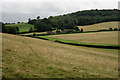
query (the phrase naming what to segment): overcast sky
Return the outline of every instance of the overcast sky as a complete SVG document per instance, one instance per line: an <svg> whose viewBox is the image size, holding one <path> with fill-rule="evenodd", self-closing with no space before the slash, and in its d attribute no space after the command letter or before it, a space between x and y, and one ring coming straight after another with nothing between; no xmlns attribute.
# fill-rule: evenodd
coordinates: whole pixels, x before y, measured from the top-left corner
<svg viewBox="0 0 120 80"><path fill-rule="evenodd" d="M32 19L37 17L38 15L42 18L45 18L46 17L60 15L70 13L83 10L98 9L117 9L118 7L118 1L120 0L2 0L2 1L0 0L0 13L2 13L2 15L0 15L0 22L2 19L2 22L19 22L17 21L23 22L27 22L28 18L32 18Z"/></svg>

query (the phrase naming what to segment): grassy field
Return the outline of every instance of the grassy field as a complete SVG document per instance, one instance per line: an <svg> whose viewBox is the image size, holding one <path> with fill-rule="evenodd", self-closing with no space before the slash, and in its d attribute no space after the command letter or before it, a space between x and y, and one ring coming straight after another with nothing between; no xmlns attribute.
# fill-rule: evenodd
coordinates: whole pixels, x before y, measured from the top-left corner
<svg viewBox="0 0 120 80"><path fill-rule="evenodd" d="M34 33L37 34L46 34L46 32L31 32L31 33L19 34L20 35L33 35Z"/></svg>
<svg viewBox="0 0 120 80"><path fill-rule="evenodd" d="M81 42L86 43L95 43L110 44L118 44L118 31L112 31L110 32L103 32L89 33L81 33L71 34L57 35L52 35L48 37L63 39L66 40L71 40L79 42L83 43Z"/></svg>
<svg viewBox="0 0 120 80"><path fill-rule="evenodd" d="M118 28L118 25L119 21L113 21L111 22L105 22L91 25L85 26L78 26L80 30L82 27L84 31L96 31L102 29L116 28Z"/></svg>
<svg viewBox="0 0 120 80"><path fill-rule="evenodd" d="M6 34L2 34L3 38L2 39L2 55L3 63L2 61L3 67L3 77L8 78L80 78L78 77L85 78L117 78L118 76L118 50L114 49L107 49L91 48L76 46L69 45L57 43L50 41L43 40L39 39L32 38L19 36L15 35Z"/></svg>
<svg viewBox="0 0 120 80"><path fill-rule="evenodd" d="M29 24L25 23L22 23L18 24L10 24L5 26L17 27L19 27L19 32L28 32L31 27L34 29L34 25Z"/></svg>

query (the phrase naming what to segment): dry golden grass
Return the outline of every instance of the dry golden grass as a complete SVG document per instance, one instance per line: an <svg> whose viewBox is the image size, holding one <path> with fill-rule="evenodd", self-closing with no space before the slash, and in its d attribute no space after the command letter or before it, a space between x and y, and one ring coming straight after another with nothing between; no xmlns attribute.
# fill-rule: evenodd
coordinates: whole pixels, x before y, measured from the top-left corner
<svg viewBox="0 0 120 80"><path fill-rule="evenodd" d="M89 33L83 33L71 34L57 35L48 36L51 37L58 38L67 40L71 40L80 42L91 43L97 43L110 44L118 44L118 31L114 31L110 32L103 32Z"/></svg>
<svg viewBox="0 0 120 80"><path fill-rule="evenodd" d="M80 30L82 27L84 31L96 31L102 29L116 28L118 28L118 24L120 21L112 21L110 22L105 22L91 25L85 26L78 26Z"/></svg>
<svg viewBox="0 0 120 80"><path fill-rule="evenodd" d="M33 35L34 33L37 34L46 34L46 32L34 32L30 33L20 34L18 35Z"/></svg>
<svg viewBox="0 0 120 80"><path fill-rule="evenodd" d="M6 34L2 34L3 36L2 41L3 39L2 46L3 68L3 77L10 78L16 77L17 78L31 78L35 77L40 78L66 78L71 77L76 78L80 77L99 78L106 78L106 77L110 78L114 78L118 77L118 50L112 49L105 49L91 48L75 46L57 43L50 41L43 40L39 39L25 37L14 35Z"/></svg>

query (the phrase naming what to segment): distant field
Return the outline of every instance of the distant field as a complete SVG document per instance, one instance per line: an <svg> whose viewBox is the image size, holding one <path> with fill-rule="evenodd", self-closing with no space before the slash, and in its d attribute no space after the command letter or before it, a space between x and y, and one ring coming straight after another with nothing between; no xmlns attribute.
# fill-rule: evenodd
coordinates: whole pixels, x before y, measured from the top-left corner
<svg viewBox="0 0 120 80"><path fill-rule="evenodd" d="M82 27L84 31L96 31L102 29L116 28L118 28L118 23L120 22L116 21L111 21L113 22L105 22L91 25L85 26L78 26L80 30Z"/></svg>
<svg viewBox="0 0 120 80"><path fill-rule="evenodd" d="M2 39L2 63L2 72L3 78L80 78L78 77L85 78L117 78L118 76L118 50L114 49L108 49L90 48L77 46L73 46L64 44L57 43L55 42L38 39L33 38L25 37L14 35L6 34L2 34L3 38Z"/></svg>
<svg viewBox="0 0 120 80"><path fill-rule="evenodd" d="M103 32L89 33L82 33L70 34L56 35L52 35L48 37L50 37L62 39L67 40L71 40L80 42L89 43L96 43L111 44L118 44L118 31L113 31L109 32Z"/></svg>
<svg viewBox="0 0 120 80"><path fill-rule="evenodd" d="M33 35L34 33L37 34L46 34L46 32L31 32L31 33L19 34L20 35Z"/></svg>
<svg viewBox="0 0 120 80"><path fill-rule="evenodd" d="M5 25L8 26L15 27L19 27L19 29L20 31L18 32L28 32L31 27L34 29L34 25L29 24L25 23L21 23L19 24L15 24Z"/></svg>
<svg viewBox="0 0 120 80"><path fill-rule="evenodd" d="M22 34L19 35L30 35L35 33L38 34L46 34L47 31L43 32L34 32ZM51 31L54 32L56 32L56 30Z"/></svg>

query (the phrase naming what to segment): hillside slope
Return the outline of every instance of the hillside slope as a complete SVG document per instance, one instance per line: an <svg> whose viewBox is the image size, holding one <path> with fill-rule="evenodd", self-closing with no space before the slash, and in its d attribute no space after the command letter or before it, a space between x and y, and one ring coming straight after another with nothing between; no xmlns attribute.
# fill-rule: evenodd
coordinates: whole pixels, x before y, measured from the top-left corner
<svg viewBox="0 0 120 80"><path fill-rule="evenodd" d="M47 18L39 19L32 19L27 22L30 24L32 24L36 26L37 31L47 31L47 30L52 28L54 29L58 28L59 29L77 29L76 26L76 25L78 26L82 26L94 24L99 23L113 21L120 21L120 13L119 15L120 10L114 9L107 9L99 10L95 9L97 10L87 10L79 11L72 13L66 14L55 16L51 16ZM43 24L44 26L42 29Z"/></svg>
<svg viewBox="0 0 120 80"><path fill-rule="evenodd" d="M120 10L113 9L109 10L111 9L104 9L102 10L87 10L79 11L72 13L62 15L58 16L51 17L48 19L53 20L54 20L59 22L65 20L65 19L72 20L74 22L75 22L76 25L82 25L80 26L85 25L87 25L99 23L103 22L114 21L120 21L120 16L119 18L120 13L119 15Z"/></svg>
<svg viewBox="0 0 120 80"><path fill-rule="evenodd" d="M3 73L2 73L4 78L36 78L34 77L41 78L66 78L71 77L76 78L80 77L103 78L108 77L108 78L112 77L113 78L118 77L118 50L106 49L89 48L85 47L74 46L63 44L57 43L50 41L46 41L44 40L31 38L14 35L6 34L2 34L3 36L3 40L2 44L3 44L2 48L3 66Z"/></svg>
<svg viewBox="0 0 120 80"><path fill-rule="evenodd" d="M110 44L120 44L118 41L118 31L110 31L108 32L102 32L88 33L82 33L70 34L56 35L52 35L48 37L51 37L65 40L70 40L79 42L83 43L81 42L86 43L95 43Z"/></svg>
<svg viewBox="0 0 120 80"><path fill-rule="evenodd" d="M113 21L109 22L105 22L91 25L82 26L78 26L80 30L82 27L84 31L95 31L103 29L107 29L111 28L115 29L113 28L120 28L118 27L120 22L120 21Z"/></svg>
<svg viewBox="0 0 120 80"><path fill-rule="evenodd" d="M29 32L30 28L32 27L34 30L34 25L29 24L25 23L21 23L17 24L9 24L4 26L9 27L18 27L19 29L20 34L22 32Z"/></svg>

